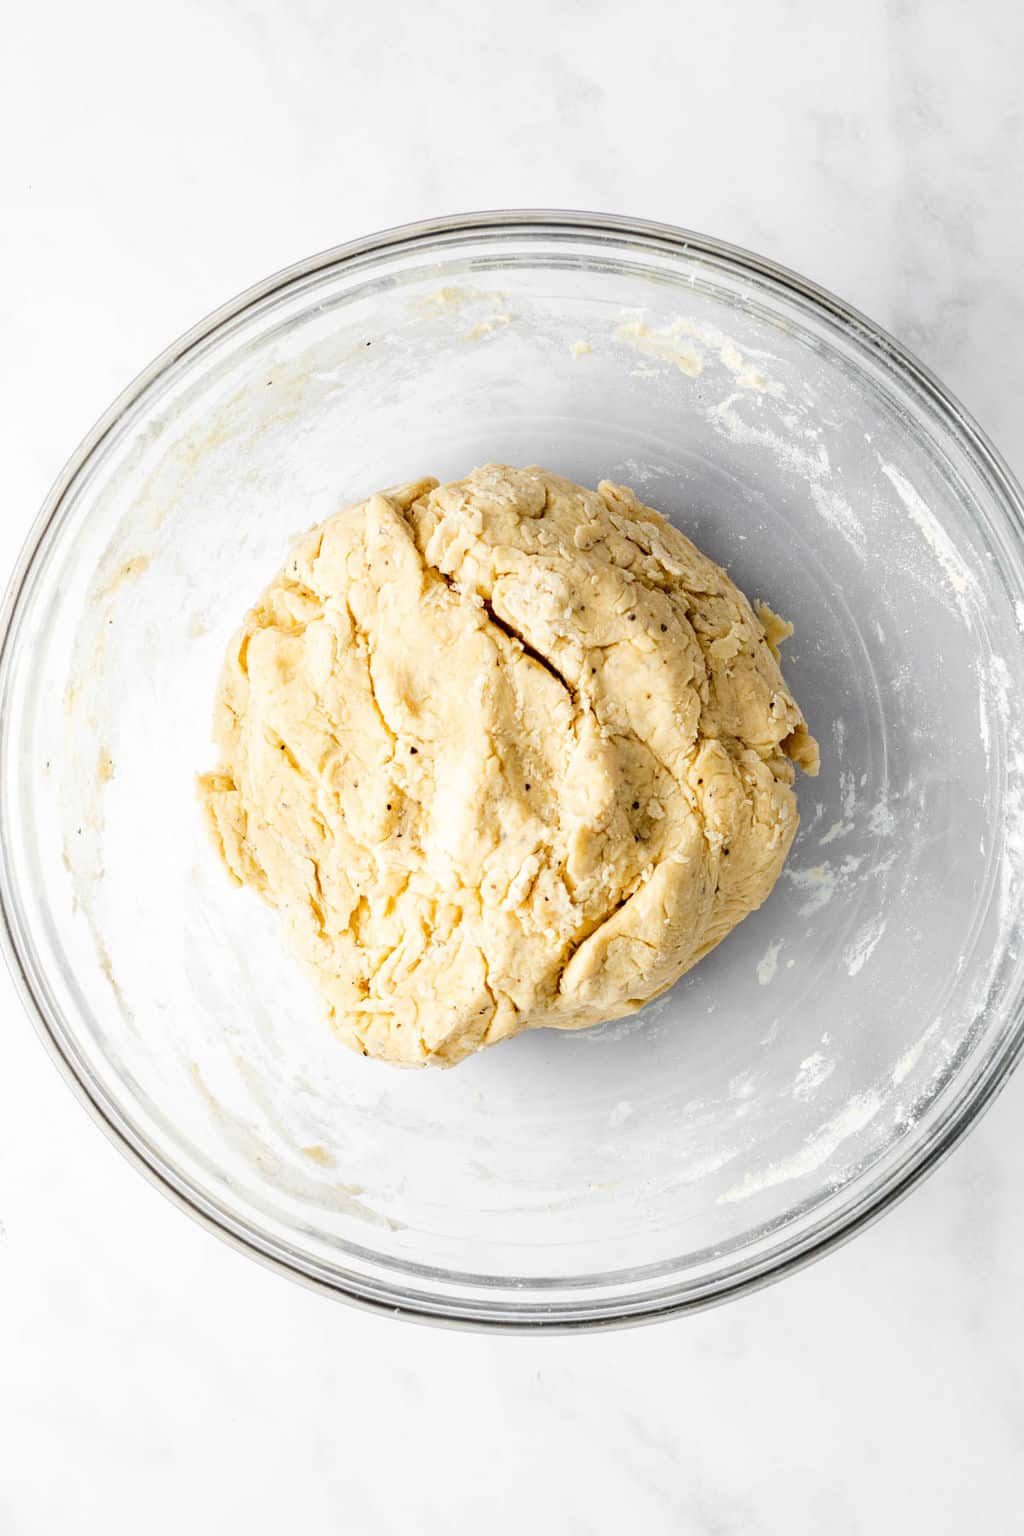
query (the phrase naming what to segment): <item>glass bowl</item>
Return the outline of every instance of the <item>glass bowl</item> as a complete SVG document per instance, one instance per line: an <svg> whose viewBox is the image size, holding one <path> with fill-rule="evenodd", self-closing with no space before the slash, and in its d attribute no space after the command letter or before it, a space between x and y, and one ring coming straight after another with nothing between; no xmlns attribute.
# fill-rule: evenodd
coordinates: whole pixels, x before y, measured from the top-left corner
<svg viewBox="0 0 1024 1536"><path fill-rule="evenodd" d="M890 337L826 293L758 256L664 226L577 214L500 213L449 219L390 232L317 256L259 285L180 339L123 394L74 455L40 514L7 596L0 663L2 904L10 962L47 1046L102 1125L167 1194L245 1251L328 1292L408 1315L482 1325L563 1328L661 1316L740 1293L821 1253L895 1201L945 1154L1003 1083L1021 1048L1024 724L1017 681L1024 670L1021 493L990 444L946 391ZM449 1072L403 1072L350 1054L332 1037L306 980L285 953L275 914L229 883L206 839L193 778L212 763L210 708L225 642L300 530L373 489L426 473L449 479L486 460L542 464L590 485L610 477L672 516L746 590L796 622L785 671L822 745L822 777L799 783L802 831L773 897L668 994L631 1019L578 1034L528 1033Z"/></svg>

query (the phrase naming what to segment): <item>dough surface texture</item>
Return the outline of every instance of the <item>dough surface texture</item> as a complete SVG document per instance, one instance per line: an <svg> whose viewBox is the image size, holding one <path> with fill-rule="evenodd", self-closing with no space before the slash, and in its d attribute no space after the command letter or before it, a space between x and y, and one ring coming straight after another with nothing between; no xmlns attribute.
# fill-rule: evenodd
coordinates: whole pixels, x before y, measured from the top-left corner
<svg viewBox="0 0 1024 1536"><path fill-rule="evenodd" d="M627 489L604 481L594 492L540 469L489 465L448 486L427 479L379 494L330 518L299 541L230 644L214 714L220 766L200 779L200 794L229 873L282 912L292 949L311 975L341 1041L364 1054L406 1065L449 1064L528 1027L579 1028L623 1016L665 990L768 897L798 829L793 764L817 772L818 749L779 670L777 644L791 629L764 606L755 611L722 569Z"/></svg>

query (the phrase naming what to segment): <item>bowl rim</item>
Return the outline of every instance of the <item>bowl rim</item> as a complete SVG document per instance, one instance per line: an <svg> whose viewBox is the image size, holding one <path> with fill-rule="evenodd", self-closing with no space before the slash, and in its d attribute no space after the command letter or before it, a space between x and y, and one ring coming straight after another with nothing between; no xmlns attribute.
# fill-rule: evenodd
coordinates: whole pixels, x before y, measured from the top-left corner
<svg viewBox="0 0 1024 1536"><path fill-rule="evenodd" d="M706 257L779 287L840 327L921 394L955 434L996 493L1020 544L1024 547L1024 492L1001 454L967 410L925 365L883 328L821 286L773 260L731 243L666 223L606 213L547 209L514 209L454 214L400 225L331 247L290 265L241 291L175 339L119 393L63 465L29 528L0 604L0 704L14 666L12 641L26 585L42 546L59 526L69 490L121 420L159 377L217 332L282 290L327 270L451 240L517 235L634 238L667 254ZM955 1103L926 1143L824 1232L813 1232L790 1252L772 1255L750 1274L726 1276L714 1289L616 1303L617 1311L597 1311L595 1301L574 1303L576 1314L540 1302L518 1314L475 1303L454 1305L450 1299L392 1300L342 1284L288 1259L278 1244L245 1223L219 1218L213 1201L201 1202L171 1162L141 1140L111 1095L93 1090L62 1044L16 933L7 860L0 858L0 948L21 1001L48 1053L82 1105L128 1160L173 1202L225 1242L269 1268L319 1292L365 1310L436 1324L484 1331L564 1333L640 1324L705 1309L762 1288L830 1253L896 1205L949 1155L1004 1087L1024 1051L1024 1001L1019 1001L999 1048L981 1069L970 1092ZM0 731L0 766L6 750L6 732Z"/></svg>

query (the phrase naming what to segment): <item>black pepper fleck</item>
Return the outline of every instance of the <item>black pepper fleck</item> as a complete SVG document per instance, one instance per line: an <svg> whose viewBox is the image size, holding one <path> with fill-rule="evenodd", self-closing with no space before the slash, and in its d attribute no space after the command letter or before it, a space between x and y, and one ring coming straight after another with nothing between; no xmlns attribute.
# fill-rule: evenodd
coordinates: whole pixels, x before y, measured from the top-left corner
<svg viewBox="0 0 1024 1536"><path fill-rule="evenodd" d="M639 801L635 799L632 803L632 810L639 810Z"/></svg>
<svg viewBox="0 0 1024 1536"><path fill-rule="evenodd" d="M668 627L666 624L662 623L661 622L660 627L661 632L666 633Z"/></svg>
<svg viewBox="0 0 1024 1536"><path fill-rule="evenodd" d="M409 750L410 750L410 755L418 755L418 748L412 745Z"/></svg>

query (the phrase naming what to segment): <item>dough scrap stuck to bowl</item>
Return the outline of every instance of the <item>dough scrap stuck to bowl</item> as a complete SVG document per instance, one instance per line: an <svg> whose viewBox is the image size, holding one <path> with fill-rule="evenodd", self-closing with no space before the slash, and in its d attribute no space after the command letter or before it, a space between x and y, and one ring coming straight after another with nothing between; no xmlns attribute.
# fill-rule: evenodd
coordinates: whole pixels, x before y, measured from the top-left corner
<svg viewBox="0 0 1024 1536"><path fill-rule="evenodd" d="M725 572L626 488L603 481L594 493L548 471L491 464L448 486L426 479L378 494L335 515L300 541L230 643L214 716L220 766L200 779L200 793L227 869L285 915L292 948L311 973L339 1037L358 1052L406 1065L450 1065L527 1027L580 1028L626 1015L665 990L768 897L798 826L793 764L816 774L819 750L779 670L777 645L790 628L763 605L756 613Z"/></svg>

